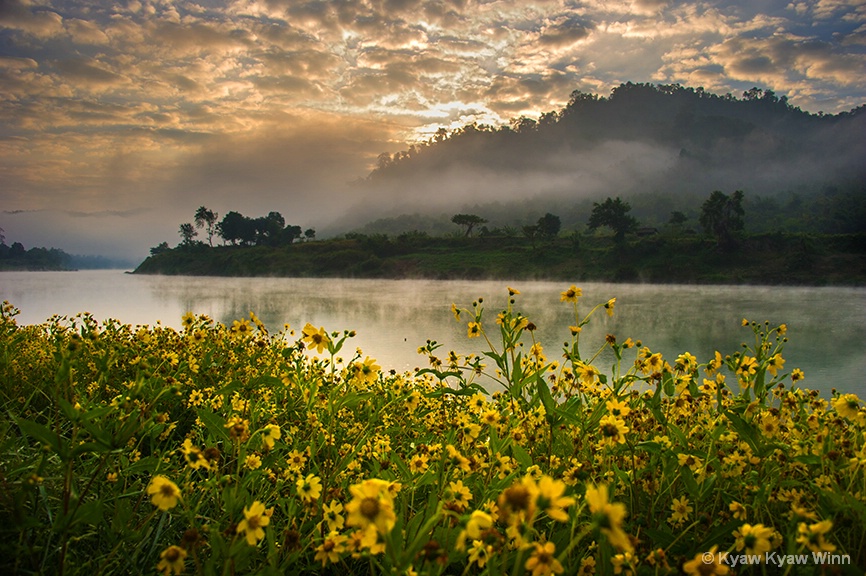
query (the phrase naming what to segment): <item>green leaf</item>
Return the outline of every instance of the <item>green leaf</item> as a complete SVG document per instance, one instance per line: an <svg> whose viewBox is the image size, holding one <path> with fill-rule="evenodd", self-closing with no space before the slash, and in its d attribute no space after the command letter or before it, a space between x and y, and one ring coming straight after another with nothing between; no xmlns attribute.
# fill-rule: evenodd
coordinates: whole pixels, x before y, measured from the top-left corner
<svg viewBox="0 0 866 576"><path fill-rule="evenodd" d="M91 500L79 506L74 513L70 526L81 523L94 526L102 522L103 518L103 506L101 500Z"/></svg>
<svg viewBox="0 0 866 576"><path fill-rule="evenodd" d="M651 441L643 441L636 444L636 448L640 448L647 452L655 454L660 454L662 450L661 444L657 442Z"/></svg>
<svg viewBox="0 0 866 576"><path fill-rule="evenodd" d="M511 445L512 453L513 457L520 463L523 468L526 468L532 466L533 462L531 457L519 444L515 443Z"/></svg>
<svg viewBox="0 0 866 576"><path fill-rule="evenodd" d="M49 429L45 426L32 421L21 418L15 418L16 423L24 434L46 445L50 446L53 452L63 457L65 447L63 438L55 432Z"/></svg>
<svg viewBox="0 0 866 576"><path fill-rule="evenodd" d="M663 388L666 395L670 397L673 397L675 393L675 386L672 374L665 372L662 379L663 383Z"/></svg>
<svg viewBox="0 0 866 576"><path fill-rule="evenodd" d="M229 433L225 427L226 421L220 416L209 410L203 409L198 409L196 412L198 417L213 436L228 442L230 439Z"/></svg>
<svg viewBox="0 0 866 576"><path fill-rule="evenodd" d="M543 406L544 406L546 414L546 418L551 425L557 424L558 416L556 408L556 404L551 394L548 386L543 377L538 376L536 381L537 385L537 389Z"/></svg>
<svg viewBox="0 0 866 576"><path fill-rule="evenodd" d="M486 390L478 384L473 383L464 386L460 389L456 389L445 386L431 392L425 394L425 397L430 398L438 398L446 394L458 396L470 396L476 393L486 394Z"/></svg>
<svg viewBox="0 0 866 576"><path fill-rule="evenodd" d="M100 442L85 442L78 445L72 450L72 456L75 456L88 453L99 454L109 452L113 449L110 446Z"/></svg>
<svg viewBox="0 0 866 576"><path fill-rule="evenodd" d="M689 442L687 438L683 432L675 425L669 422L667 427L669 431L672 435L676 437L679 446L685 448L689 446Z"/></svg>
<svg viewBox="0 0 866 576"><path fill-rule="evenodd" d="M698 500L700 492L700 490L698 486L693 473L691 469L687 467L680 467L680 475L686 487L689 494L694 500Z"/></svg>
<svg viewBox="0 0 866 576"><path fill-rule="evenodd" d="M453 377L457 378L462 379L462 374L458 371L441 371L433 369L428 368L424 368L417 371L416 376L427 374L431 374L435 375L438 379L443 380L449 377Z"/></svg>
<svg viewBox="0 0 866 576"><path fill-rule="evenodd" d="M728 410L724 413L734 429L740 437L744 439L750 446L755 453L760 452L760 448L755 427L747 422L734 412Z"/></svg>
<svg viewBox="0 0 866 576"><path fill-rule="evenodd" d="M68 420L74 422L78 421L80 414L78 410L68 401L63 398L57 398L58 404L61 410Z"/></svg>

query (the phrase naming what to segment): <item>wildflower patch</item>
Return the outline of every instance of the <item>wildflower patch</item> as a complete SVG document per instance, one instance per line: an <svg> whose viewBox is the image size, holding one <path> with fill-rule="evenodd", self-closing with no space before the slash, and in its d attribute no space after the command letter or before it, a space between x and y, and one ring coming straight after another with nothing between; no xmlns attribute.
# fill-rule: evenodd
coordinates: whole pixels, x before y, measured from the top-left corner
<svg viewBox="0 0 866 576"><path fill-rule="evenodd" d="M617 298L584 307L581 288L572 286L560 293L562 305L572 310L561 347L536 340L536 324L519 312L519 290L510 287L504 303L488 314L483 298L450 311L469 337L485 343L483 355L445 351L432 339L418 349L427 366L414 372L392 372L358 350L345 352L355 332L305 325L296 337L290 328L272 335L254 314L225 326L203 315L186 314L182 330L97 322L88 314L52 318L37 327L16 324L17 309L6 302L0 309L0 483L0 569L5 573L279 574L286 573L355 574L724 574L803 566L806 574L830 565L844 574L866 564L862 535L866 532L866 410L857 395L842 392L826 399L802 386L806 375L784 361L789 326L743 320L750 341L734 352L699 359L687 351L668 359L634 335L609 335L601 342L584 342L583 329L597 313L615 315ZM498 389L490 394L483 384L492 380Z"/></svg>

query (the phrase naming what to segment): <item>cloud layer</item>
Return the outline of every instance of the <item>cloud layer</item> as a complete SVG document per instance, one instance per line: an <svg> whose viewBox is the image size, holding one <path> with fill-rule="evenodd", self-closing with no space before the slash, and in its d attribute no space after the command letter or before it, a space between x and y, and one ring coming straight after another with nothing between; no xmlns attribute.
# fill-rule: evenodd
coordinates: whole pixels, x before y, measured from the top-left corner
<svg viewBox="0 0 866 576"><path fill-rule="evenodd" d="M178 227L202 203L221 213L235 209L253 216L277 210L304 227L326 223L354 204L352 181L367 174L379 153L401 149L410 141L427 138L442 126L453 128L472 122L498 124L520 115L536 116L564 105L573 89L604 94L623 81L679 83L737 95L755 85L773 90L804 110L836 113L866 103L866 9L860 0L732 2L689 2L658 0L541 0L528 2L479 0L374 0L352 1L254 0L175 2L168 0L6 0L0 4L0 181L0 224L11 241L139 257L160 240L176 241Z"/></svg>

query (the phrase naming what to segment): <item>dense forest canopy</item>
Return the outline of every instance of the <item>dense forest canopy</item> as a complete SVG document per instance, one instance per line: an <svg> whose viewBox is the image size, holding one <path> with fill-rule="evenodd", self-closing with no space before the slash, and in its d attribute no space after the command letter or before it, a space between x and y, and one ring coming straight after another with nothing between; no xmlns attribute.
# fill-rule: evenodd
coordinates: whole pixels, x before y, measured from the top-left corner
<svg viewBox="0 0 866 576"><path fill-rule="evenodd" d="M701 202L714 190L744 190L747 228L757 232L770 226L791 231L850 232L863 230L866 217L866 110L866 105L836 116L804 112L770 90L753 88L739 97L713 94L700 88L628 82L614 89L607 97L576 91L563 109L542 114L538 119L519 117L509 125L496 127L471 124L450 132L442 129L430 140L394 154L380 154L377 166L357 189L360 198L394 197L391 212L364 211L364 199L343 228L396 233L419 228L433 233L449 229L448 218L457 211L481 214L495 226L527 224L549 211L561 215L564 229L584 225L594 202L614 195L629 200L638 219L651 225L666 223L672 211L681 211L696 226Z"/></svg>

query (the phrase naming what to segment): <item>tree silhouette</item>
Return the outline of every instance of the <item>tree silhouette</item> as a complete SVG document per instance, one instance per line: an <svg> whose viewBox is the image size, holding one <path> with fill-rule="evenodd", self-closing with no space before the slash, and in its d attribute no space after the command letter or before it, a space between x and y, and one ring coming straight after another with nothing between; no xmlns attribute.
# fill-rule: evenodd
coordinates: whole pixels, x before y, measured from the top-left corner
<svg viewBox="0 0 866 576"><path fill-rule="evenodd" d="M216 227L217 234L225 241L235 245L245 237L245 228L247 228L247 218L235 211L229 211L223 218Z"/></svg>
<svg viewBox="0 0 866 576"><path fill-rule="evenodd" d="M473 214L456 214L451 219L452 223L466 227L465 233L465 237L470 237L474 226L489 222L485 219Z"/></svg>
<svg viewBox="0 0 866 576"><path fill-rule="evenodd" d="M523 225L522 228L523 235L530 240L533 250L536 248L536 240L539 235L539 225Z"/></svg>
<svg viewBox="0 0 866 576"><path fill-rule="evenodd" d="M609 197L602 203L593 203L593 209L588 222L588 226L592 231L602 226L610 227L614 232L614 237L617 242L621 242L624 238L625 234L637 228L638 224L637 220L627 213L632 209L627 202L623 202L619 197L612 199Z"/></svg>
<svg viewBox="0 0 866 576"><path fill-rule="evenodd" d="M715 236L718 248L722 250L728 250L737 246L736 234L744 229L744 211L742 207L743 192L739 190L735 191L730 197L718 190L712 193L702 206L699 221L706 232Z"/></svg>
<svg viewBox="0 0 866 576"><path fill-rule="evenodd" d="M550 240L554 238L559 234L561 227L561 221L559 217L550 213L547 213L538 220L536 225L538 234L545 239Z"/></svg>
<svg viewBox="0 0 866 576"><path fill-rule="evenodd" d="M255 243L260 244L275 245L279 243L282 231L285 226L285 219L279 212L271 211L266 217L262 217L254 219L255 229Z"/></svg>
<svg viewBox="0 0 866 576"><path fill-rule="evenodd" d="M195 228L192 223L184 223L180 225L179 232L182 238L182 245L191 245L195 236L198 234Z"/></svg>
<svg viewBox="0 0 866 576"><path fill-rule="evenodd" d="M212 246L212 239L218 220L218 214L212 211L204 206L200 206L195 213L194 219L196 228L204 228L208 238L209 245Z"/></svg>
<svg viewBox="0 0 866 576"><path fill-rule="evenodd" d="M679 211L672 211L670 219L668 223L675 226L679 226L685 223L689 219L683 212Z"/></svg>

